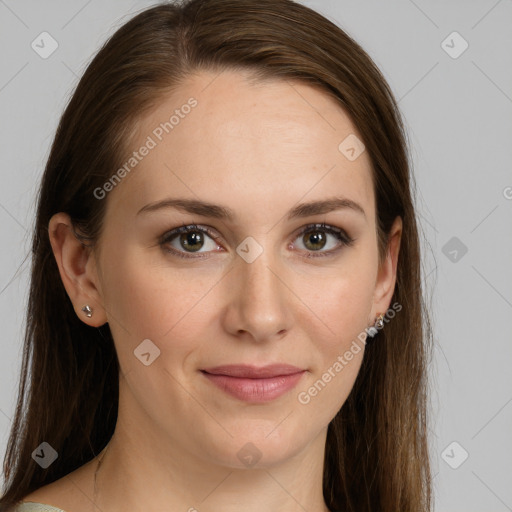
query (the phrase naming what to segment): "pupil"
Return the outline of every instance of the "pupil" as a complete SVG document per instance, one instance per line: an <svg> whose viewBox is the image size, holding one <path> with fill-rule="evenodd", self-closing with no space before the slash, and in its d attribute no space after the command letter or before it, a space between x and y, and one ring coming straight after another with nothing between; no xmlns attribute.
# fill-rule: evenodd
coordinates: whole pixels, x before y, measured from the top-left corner
<svg viewBox="0 0 512 512"><path fill-rule="evenodd" d="M188 233L183 233L181 236L181 242L184 248L188 248L194 251L199 250L202 244L202 233L198 232L190 232ZM193 247L197 245L199 247Z"/></svg>
<svg viewBox="0 0 512 512"><path fill-rule="evenodd" d="M312 244L314 245L312 246L316 246L321 245L318 247L313 247L313 249L321 249L325 244L325 238L323 233L319 232L313 232L313 234L311 234L307 235L307 240L313 240ZM309 244L305 244L306 246Z"/></svg>

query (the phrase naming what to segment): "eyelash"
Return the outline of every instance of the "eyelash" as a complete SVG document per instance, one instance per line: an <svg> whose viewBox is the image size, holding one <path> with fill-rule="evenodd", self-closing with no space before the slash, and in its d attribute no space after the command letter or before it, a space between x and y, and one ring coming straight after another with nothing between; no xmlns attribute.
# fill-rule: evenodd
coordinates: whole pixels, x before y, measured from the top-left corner
<svg viewBox="0 0 512 512"><path fill-rule="evenodd" d="M315 251L310 251L306 258L310 258L334 256L342 247L350 247L356 240L351 238L342 230L334 226L328 225L324 223L308 224L294 237L297 238L311 231L324 231L329 233L336 237L340 243L338 247L328 251L315 253ZM174 239L178 235L184 233L198 231L204 233L217 242L215 233L206 226L200 226L193 224L187 225L185 224L164 234L159 241L159 245L163 247ZM209 258L208 253L195 253L205 255L193 255L194 253L187 253L182 251L178 251L174 249L166 248L165 251L184 259L198 259Z"/></svg>

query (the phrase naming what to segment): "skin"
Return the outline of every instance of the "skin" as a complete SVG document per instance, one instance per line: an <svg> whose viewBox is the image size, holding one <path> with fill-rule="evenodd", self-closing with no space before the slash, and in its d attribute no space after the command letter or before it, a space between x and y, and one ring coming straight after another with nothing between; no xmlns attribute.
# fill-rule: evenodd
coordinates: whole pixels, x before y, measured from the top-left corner
<svg viewBox="0 0 512 512"><path fill-rule="evenodd" d="M193 76L140 121L132 147L136 151L159 124L193 95L199 103L108 195L104 229L96 251L86 250L71 233L69 217L62 212L52 216L48 231L62 280L79 318L90 326L110 325L121 368L119 420L97 476L98 494L94 508L93 479L98 457L69 475L29 495L24 501L45 501L69 511L100 510L114 512L123 510L278 511L328 510L322 497L322 476L327 427L350 394L362 361L365 346L308 404L299 403L298 393L311 387L390 304L395 284L402 223L396 218L385 262L379 269L371 165L367 151L351 162L337 148L349 133L361 137L344 111L322 90L297 82L275 81L248 83L246 73L232 71L219 74L204 71ZM224 364L246 363L261 365L275 362L290 363L308 370L295 389L270 402L252 405L229 396L206 380L198 369ZM143 205L169 197L200 199L232 208L236 216L233 222L170 209L137 215ZM199 252L210 254L206 259L180 258L165 251L166 246L188 254L178 235L171 244L159 245L159 237L177 226L192 224L210 227L219 237L215 241L205 234ZM363 206L366 216L347 209L287 221L285 213L299 202L327 199L336 194L352 199ZM355 242L343 247L335 236L324 230L325 246L300 231L305 225L324 222L344 230ZM143 339L151 339L161 354L147 367L133 353ZM240 257L235 249L250 235L264 250L251 264ZM262 455L257 465L247 468L236 455L250 441ZM308 258L307 254L325 252L341 246L332 256ZM89 303L94 315L88 319L80 309Z"/></svg>

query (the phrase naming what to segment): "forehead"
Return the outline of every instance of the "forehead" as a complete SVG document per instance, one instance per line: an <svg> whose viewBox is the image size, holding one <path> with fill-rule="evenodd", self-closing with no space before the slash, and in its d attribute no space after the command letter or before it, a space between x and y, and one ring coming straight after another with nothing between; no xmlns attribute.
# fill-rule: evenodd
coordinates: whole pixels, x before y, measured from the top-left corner
<svg viewBox="0 0 512 512"><path fill-rule="evenodd" d="M289 207L300 200L322 199L329 195L343 195L365 205L368 216L373 216L373 196L370 159L364 150L355 160L349 160L339 145L349 137L362 138L341 106L323 90L297 81L276 80L252 81L246 72L228 71L217 73L203 71L194 75L170 94L162 98L154 109L139 120L129 154L145 146L151 147L131 171L123 184L123 202L132 210L168 196L193 197L214 203L229 202L232 209L249 212L251 206L262 208L278 200Z"/></svg>

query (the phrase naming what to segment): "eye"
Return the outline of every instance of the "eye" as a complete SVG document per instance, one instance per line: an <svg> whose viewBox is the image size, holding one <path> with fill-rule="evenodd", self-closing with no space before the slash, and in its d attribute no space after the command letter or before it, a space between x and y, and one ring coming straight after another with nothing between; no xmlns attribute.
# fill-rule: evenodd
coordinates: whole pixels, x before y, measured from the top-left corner
<svg viewBox="0 0 512 512"><path fill-rule="evenodd" d="M215 240L217 237L215 233L206 226L194 225L183 225L168 232L162 236L159 243L164 247L167 252L182 258L208 258L208 252L221 248ZM311 224L304 227L294 239L301 239L307 253L306 258L332 256L340 251L342 247L352 245L355 240L349 237L344 231L339 228L321 223L323 224ZM328 243L329 236L337 240L333 247L327 251L322 251ZM211 246L204 251L200 252L208 238Z"/></svg>
<svg viewBox="0 0 512 512"><path fill-rule="evenodd" d="M208 256L188 256L181 248L192 253L197 253L202 248L205 243L205 237L211 239L210 250L214 250L219 248L219 244L214 242L215 235L209 228L195 225L184 225L172 230L164 235L160 242L160 245L169 247L166 251L174 254L179 257L188 258L203 258ZM172 243L176 244L173 247Z"/></svg>
<svg viewBox="0 0 512 512"><path fill-rule="evenodd" d="M351 246L355 240L349 237L344 231L339 228L321 223L323 224L311 224L302 229L297 238L300 239L304 246L306 251L310 251L305 257L319 257L332 256L340 251L340 249L345 246ZM321 251L328 243L328 237L329 235L337 240L337 244L329 250L325 251Z"/></svg>

